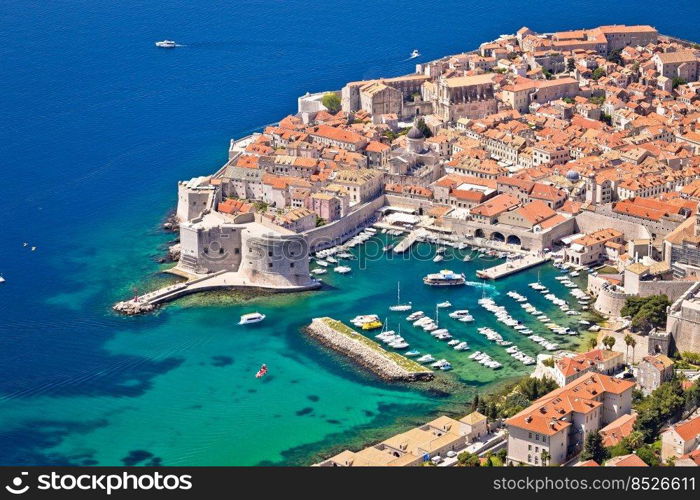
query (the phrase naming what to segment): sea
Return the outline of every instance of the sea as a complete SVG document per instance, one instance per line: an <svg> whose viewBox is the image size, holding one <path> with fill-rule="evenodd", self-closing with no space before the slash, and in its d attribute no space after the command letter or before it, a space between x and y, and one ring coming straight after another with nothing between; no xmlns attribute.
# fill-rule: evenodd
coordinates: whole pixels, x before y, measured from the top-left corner
<svg viewBox="0 0 700 500"><path fill-rule="evenodd" d="M226 161L228 143L296 111L296 98L304 93L338 89L347 81L410 73L415 63L466 50L523 26L542 32L617 23L651 23L663 33L693 39L699 20L697 2L607 1L484 2L447 0L441 2L342 0L191 1L181 0L3 0L0 4L0 274L7 280L0 285L0 465L306 465L337 451L379 440L441 414L464 415L471 399L529 371L475 333L476 326L491 325L533 355L537 344L498 324L475 301L487 294L525 321L531 321L505 293L513 289L529 295L536 306L549 312L548 303L525 285L538 278L564 296L567 291L554 280L557 271L549 265L484 286L479 281L458 289L431 289L421 284L422 275L447 267L473 278L476 270L493 262L462 262L462 253L437 264L430 258L435 249L427 245L409 259L378 254L366 259L358 246L350 275L327 274L323 290L295 295L216 294L188 297L142 317L123 317L111 313L112 303L168 282L158 261L175 235L161 230L163 220L176 203L176 181L212 172ZM307 338L300 330L315 316L328 315L344 321L368 313L380 314L417 349L452 360L454 371L444 374L456 387L449 394L383 383ZM444 315L441 322L475 349L487 350L505 364L500 371L484 368L410 325L401 314L388 312L400 280L403 299L433 315L436 302L450 300L456 308L469 308L478 318L474 325L458 323ZM240 314L253 311L266 313L267 321L250 327L236 326ZM174 50L156 49L154 41L172 38L182 46ZM253 376L263 362L270 373L260 380ZM577 340L547 334L573 348ZM423 53L419 59L407 60L413 48ZM390 235L377 235L377 243L389 243Z"/></svg>

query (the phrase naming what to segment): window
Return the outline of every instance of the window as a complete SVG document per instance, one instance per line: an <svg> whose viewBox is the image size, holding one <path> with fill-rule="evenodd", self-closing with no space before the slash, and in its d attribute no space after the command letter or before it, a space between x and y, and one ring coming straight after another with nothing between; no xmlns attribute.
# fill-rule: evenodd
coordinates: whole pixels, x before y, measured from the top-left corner
<svg viewBox="0 0 700 500"><path fill-rule="evenodd" d="M268 266L270 268L274 267L273 266L273 263L269 263Z"/></svg>
<svg viewBox="0 0 700 500"><path fill-rule="evenodd" d="M290 264L290 268L294 268L294 262L293 262L291 263Z"/></svg>

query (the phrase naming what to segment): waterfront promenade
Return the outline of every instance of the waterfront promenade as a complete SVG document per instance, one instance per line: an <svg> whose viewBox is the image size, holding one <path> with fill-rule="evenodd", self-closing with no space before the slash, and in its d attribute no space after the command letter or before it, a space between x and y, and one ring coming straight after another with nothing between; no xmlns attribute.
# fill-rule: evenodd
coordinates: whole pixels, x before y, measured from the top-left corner
<svg viewBox="0 0 700 500"><path fill-rule="evenodd" d="M550 258L531 254L516 260L509 260L506 262L487 269L479 270L476 273L479 278L490 279L494 280L508 276L544 263Z"/></svg>

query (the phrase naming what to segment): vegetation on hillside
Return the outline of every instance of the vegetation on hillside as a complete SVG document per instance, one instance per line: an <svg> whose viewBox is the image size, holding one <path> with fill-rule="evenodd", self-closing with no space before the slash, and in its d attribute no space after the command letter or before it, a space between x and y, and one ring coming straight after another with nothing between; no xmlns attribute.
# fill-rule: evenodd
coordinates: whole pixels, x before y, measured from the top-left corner
<svg viewBox="0 0 700 500"><path fill-rule="evenodd" d="M549 378L535 378L527 376L517 382L506 386L500 391L490 395L482 396L481 397L477 394L472 402L472 411L478 411L491 419L504 418L508 418L516 414L529 406L532 402L557 388L556 382Z"/></svg>

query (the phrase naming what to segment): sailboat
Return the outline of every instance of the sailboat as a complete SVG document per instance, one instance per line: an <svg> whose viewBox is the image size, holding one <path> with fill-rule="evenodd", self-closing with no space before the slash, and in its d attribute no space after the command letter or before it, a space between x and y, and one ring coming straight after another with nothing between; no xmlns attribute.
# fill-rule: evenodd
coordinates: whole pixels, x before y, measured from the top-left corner
<svg viewBox="0 0 700 500"><path fill-rule="evenodd" d="M400 296L400 282L397 282L397 304L389 307L391 308L388 308L392 311L407 311L412 309L412 303L402 304L401 305Z"/></svg>

